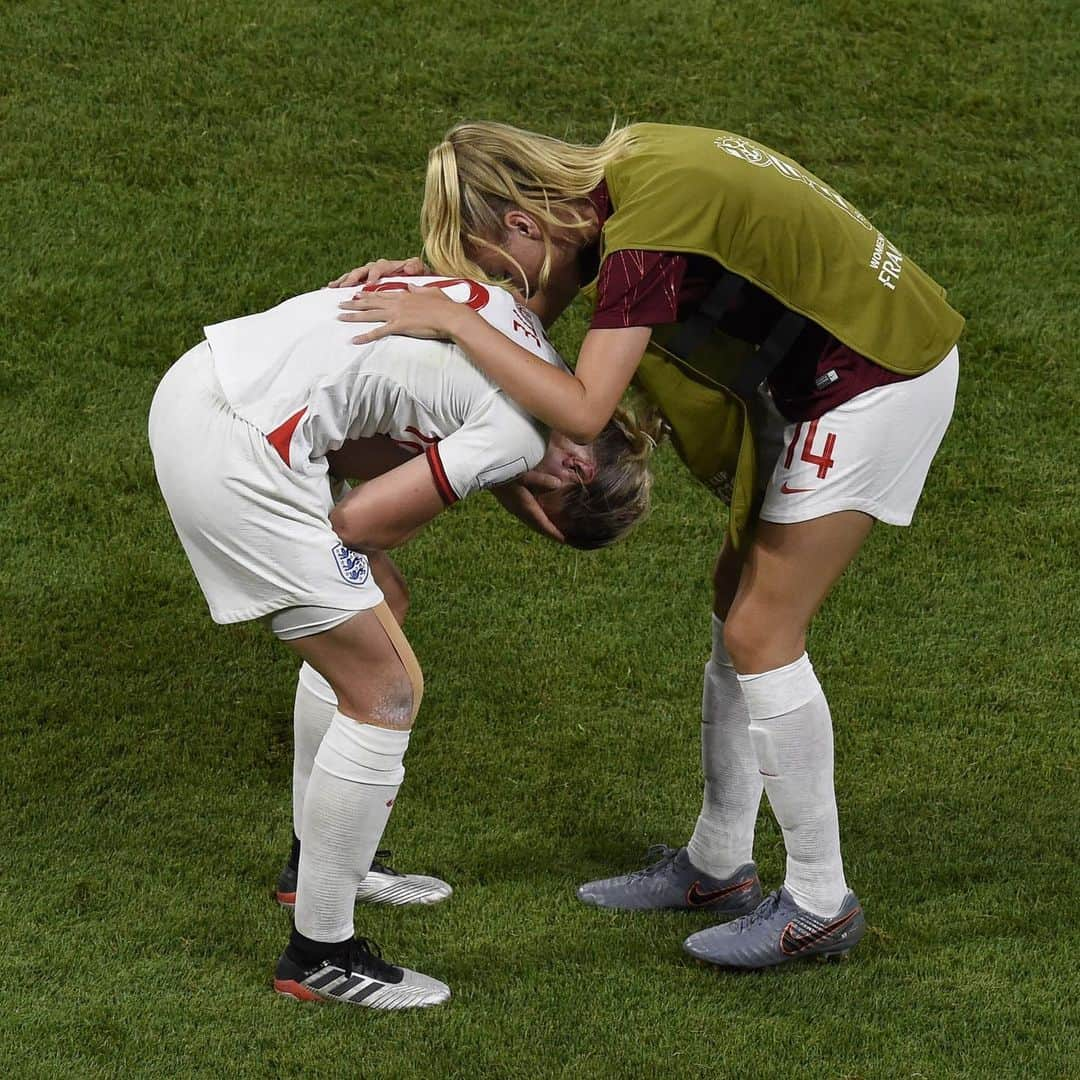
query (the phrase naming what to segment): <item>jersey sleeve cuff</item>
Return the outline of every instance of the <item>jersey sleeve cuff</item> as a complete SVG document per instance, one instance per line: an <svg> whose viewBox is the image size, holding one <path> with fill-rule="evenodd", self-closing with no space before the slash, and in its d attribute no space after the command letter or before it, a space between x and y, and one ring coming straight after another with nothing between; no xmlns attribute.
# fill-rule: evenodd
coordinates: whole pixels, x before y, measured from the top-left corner
<svg viewBox="0 0 1080 1080"><path fill-rule="evenodd" d="M442 463L437 444L432 444L426 449L425 454L429 466L431 470L436 487L444 503L448 506L458 501L458 497L451 486Z"/></svg>
<svg viewBox="0 0 1080 1080"><path fill-rule="evenodd" d="M674 316L662 316L645 318L631 315L628 322L627 317L618 311L596 311L590 321L589 329L624 329L634 327L655 327L677 323L678 319Z"/></svg>

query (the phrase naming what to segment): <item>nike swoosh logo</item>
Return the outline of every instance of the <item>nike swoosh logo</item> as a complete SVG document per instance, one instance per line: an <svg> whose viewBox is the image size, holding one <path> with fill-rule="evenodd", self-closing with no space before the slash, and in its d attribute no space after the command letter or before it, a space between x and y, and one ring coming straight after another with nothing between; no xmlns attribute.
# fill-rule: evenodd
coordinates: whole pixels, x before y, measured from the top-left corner
<svg viewBox="0 0 1080 1080"><path fill-rule="evenodd" d="M729 886L716 890L706 892L701 889L700 881L695 881L688 890L686 894L686 901L689 907L698 907L711 904L731 894L753 885L754 878L749 878Z"/></svg>
<svg viewBox="0 0 1080 1080"><path fill-rule="evenodd" d="M804 951L813 946L834 932L842 928L855 918L861 909L857 908L835 922L808 932L804 934L795 933L793 922L789 922L785 927L780 939L780 948L785 955L792 956Z"/></svg>
<svg viewBox="0 0 1080 1080"><path fill-rule="evenodd" d="M786 494L801 493L813 491L815 489L801 488L792 488L785 482L780 489L781 493Z"/></svg>

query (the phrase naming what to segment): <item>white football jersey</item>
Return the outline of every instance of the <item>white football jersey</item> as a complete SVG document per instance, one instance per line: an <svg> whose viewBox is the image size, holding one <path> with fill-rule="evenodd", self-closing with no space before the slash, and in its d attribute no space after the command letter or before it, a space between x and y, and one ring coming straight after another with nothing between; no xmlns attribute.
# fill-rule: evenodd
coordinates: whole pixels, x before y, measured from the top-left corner
<svg viewBox="0 0 1080 1080"><path fill-rule="evenodd" d="M541 426L470 363L455 345L394 335L364 346L353 345L350 340L373 325L338 321L338 304L358 291L354 288L324 289L293 298L267 311L205 327L217 376L228 403L239 416L264 434L289 468L309 475L327 472L326 453L349 439L385 435L413 453L426 453L438 489L448 503L476 490L506 481L536 465L543 456L546 442ZM450 298L468 304L496 329L546 362L565 367L537 319L507 291L473 282L428 277L383 279L374 290L404 289L407 284L438 284Z"/></svg>

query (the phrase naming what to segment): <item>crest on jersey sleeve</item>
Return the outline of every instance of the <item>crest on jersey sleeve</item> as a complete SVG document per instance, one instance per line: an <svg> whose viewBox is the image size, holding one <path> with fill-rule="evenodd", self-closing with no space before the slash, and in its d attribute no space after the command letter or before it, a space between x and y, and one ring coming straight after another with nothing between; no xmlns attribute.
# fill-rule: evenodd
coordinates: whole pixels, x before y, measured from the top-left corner
<svg viewBox="0 0 1080 1080"><path fill-rule="evenodd" d="M362 586L367 582L370 574L370 568L367 556L361 553L351 550L339 542L332 551L340 573L344 580L351 585Z"/></svg>

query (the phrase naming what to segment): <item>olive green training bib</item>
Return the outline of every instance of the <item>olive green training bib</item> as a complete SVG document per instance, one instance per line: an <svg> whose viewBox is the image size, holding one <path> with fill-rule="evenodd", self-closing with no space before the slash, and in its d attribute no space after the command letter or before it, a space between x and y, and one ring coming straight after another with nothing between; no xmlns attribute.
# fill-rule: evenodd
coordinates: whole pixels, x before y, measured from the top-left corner
<svg viewBox="0 0 1080 1080"><path fill-rule="evenodd" d="M750 140L725 131L654 124L633 125L634 143L629 154L606 167L605 176L614 209L601 231L601 261L616 250L635 249L700 255L711 259L818 324L848 346L892 372L920 375L941 361L958 339L965 320L945 300L945 291L893 245L851 204L797 163ZM726 387L755 347L720 333L684 361L667 351L675 328L658 327L634 381L654 399L671 426L675 448L697 478L731 503L730 536L737 547L744 543L755 511L756 470L746 403Z"/></svg>

